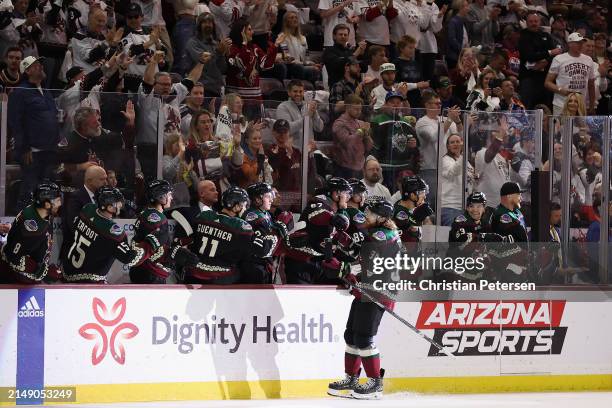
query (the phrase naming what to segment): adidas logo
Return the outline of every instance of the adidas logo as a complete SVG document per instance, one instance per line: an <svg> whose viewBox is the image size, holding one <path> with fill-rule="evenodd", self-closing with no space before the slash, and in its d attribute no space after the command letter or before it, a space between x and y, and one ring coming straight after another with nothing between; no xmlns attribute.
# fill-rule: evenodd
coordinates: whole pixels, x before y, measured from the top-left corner
<svg viewBox="0 0 612 408"><path fill-rule="evenodd" d="M44 311L40 307L35 297L36 296L31 296L29 300L22 306L18 312L18 317L44 317Z"/></svg>

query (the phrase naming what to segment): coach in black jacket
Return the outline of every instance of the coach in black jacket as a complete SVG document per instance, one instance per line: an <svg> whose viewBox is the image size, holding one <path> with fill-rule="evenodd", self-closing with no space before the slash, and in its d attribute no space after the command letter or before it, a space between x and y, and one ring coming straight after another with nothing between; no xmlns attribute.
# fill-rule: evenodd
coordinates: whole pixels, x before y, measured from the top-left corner
<svg viewBox="0 0 612 408"><path fill-rule="evenodd" d="M531 12L527 18L527 28L522 30L519 41L520 65L520 71L519 75L520 83L520 93L521 99L525 105L526 109L532 109L535 105L540 103L549 104L551 95L544 87L544 83L548 69L553 57L563 52L561 48L556 48L555 43L550 34L540 30L541 23L540 16L535 12Z"/></svg>

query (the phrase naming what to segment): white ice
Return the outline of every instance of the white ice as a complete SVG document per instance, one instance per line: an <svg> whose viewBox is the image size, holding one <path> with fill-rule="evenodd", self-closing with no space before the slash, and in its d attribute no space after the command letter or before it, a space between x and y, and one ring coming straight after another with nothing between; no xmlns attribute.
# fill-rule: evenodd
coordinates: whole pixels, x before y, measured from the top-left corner
<svg viewBox="0 0 612 408"><path fill-rule="evenodd" d="M383 400L373 401L361 401L331 397L318 399L247 400L199 401L175 402L158 402L102 404L69 405L64 408L113 408L117 407L126 408L203 408L218 407L241 408L246 407L295 408L335 408L339 407L414 408L524 408L574 408L578 407L599 408L612 408L612 392L577 392L575 393L513 393L491 394L449 395L427 395L407 393L401 393L386 395ZM54 408L62 407L53 404Z"/></svg>

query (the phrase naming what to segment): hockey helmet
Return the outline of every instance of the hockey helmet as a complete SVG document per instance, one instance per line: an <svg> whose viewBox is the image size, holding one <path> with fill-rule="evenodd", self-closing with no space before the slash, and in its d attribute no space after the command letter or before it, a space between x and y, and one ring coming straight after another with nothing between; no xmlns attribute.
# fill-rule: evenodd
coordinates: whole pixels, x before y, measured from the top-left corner
<svg viewBox="0 0 612 408"><path fill-rule="evenodd" d="M153 203L160 202L158 201L167 194L173 191L171 184L165 180L155 179L148 182L146 188L146 197L149 202Z"/></svg>
<svg viewBox="0 0 612 408"><path fill-rule="evenodd" d="M468 196L467 201L467 206L469 206L472 204L479 204L486 205L487 199L486 201L486 196L483 192L475 191Z"/></svg>
<svg viewBox="0 0 612 408"><path fill-rule="evenodd" d="M34 201L35 207L42 208L46 202L49 202L61 196L61 192L60 187L56 184L52 182L43 182L37 186L33 194Z"/></svg>
<svg viewBox="0 0 612 408"><path fill-rule="evenodd" d="M360 180L355 178L352 178L348 180L348 182L352 189L352 194L359 194L367 191L367 188L364 182Z"/></svg>
<svg viewBox="0 0 612 408"><path fill-rule="evenodd" d="M227 190L223 192L221 199L222 206L225 208L230 209L236 205L245 202L247 203L247 207L250 203L250 200L247 192L243 189L239 187L235 186L230 186Z"/></svg>
<svg viewBox="0 0 612 408"><path fill-rule="evenodd" d="M124 197L119 189L108 186L104 186L95 191L95 200L99 209L103 209L109 206L113 206L119 202L124 203Z"/></svg>
<svg viewBox="0 0 612 408"><path fill-rule="evenodd" d="M402 179L401 189L402 195L402 199L409 199L410 194L412 193L419 194L417 193L423 191L427 193L429 189L427 184L424 180L417 176L407 176Z"/></svg>
<svg viewBox="0 0 612 408"><path fill-rule="evenodd" d="M375 214L379 216L387 218L391 218L393 214L393 205L388 201L384 198L379 196L372 196L367 199L365 205L365 209L370 211Z"/></svg>
<svg viewBox="0 0 612 408"><path fill-rule="evenodd" d="M273 193L274 191L271 185L267 183L263 182L258 182L247 186L246 190L251 201L252 201L256 198L262 197L265 193Z"/></svg>
<svg viewBox="0 0 612 408"><path fill-rule="evenodd" d="M332 177L327 180L326 187L327 192L330 196L333 191L343 192L345 191L352 195L352 189L350 183L346 179L339 177Z"/></svg>

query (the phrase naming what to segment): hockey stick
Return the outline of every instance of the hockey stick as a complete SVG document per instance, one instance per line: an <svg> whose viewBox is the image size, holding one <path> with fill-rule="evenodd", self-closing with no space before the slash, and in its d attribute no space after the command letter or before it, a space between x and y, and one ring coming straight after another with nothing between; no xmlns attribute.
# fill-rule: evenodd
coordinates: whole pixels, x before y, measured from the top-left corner
<svg viewBox="0 0 612 408"><path fill-rule="evenodd" d="M378 301L370 294L368 289L361 287L350 282L346 279L342 277L342 281L349 286L356 290L359 290L362 295L367 299L383 309L402 323L409 328L419 336L431 344L438 349L438 351L443 353L446 355L454 359L458 358L456 356L447 350L441 345L437 342L418 329L405 319L396 313L392 310L382 304Z"/></svg>

